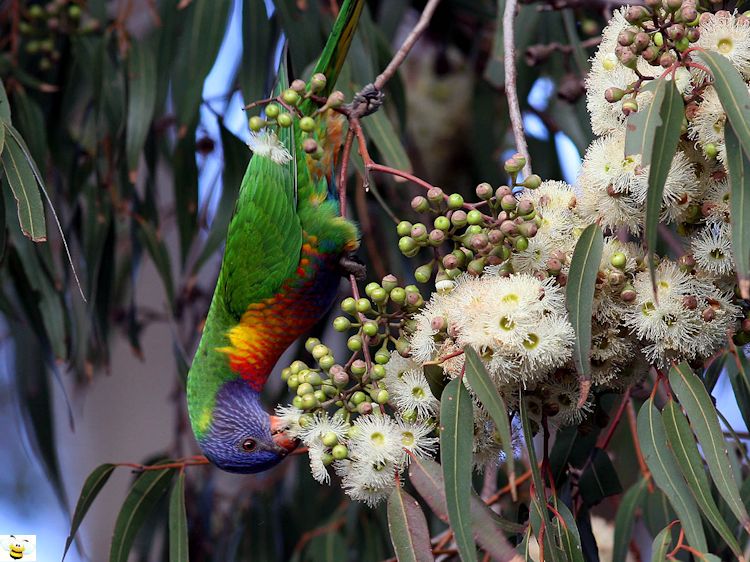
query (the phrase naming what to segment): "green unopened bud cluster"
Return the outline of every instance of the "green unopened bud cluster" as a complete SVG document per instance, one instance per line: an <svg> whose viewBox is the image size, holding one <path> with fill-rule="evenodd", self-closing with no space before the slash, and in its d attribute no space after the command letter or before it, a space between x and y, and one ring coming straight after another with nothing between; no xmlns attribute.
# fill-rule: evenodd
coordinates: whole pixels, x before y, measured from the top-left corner
<svg viewBox="0 0 750 562"><path fill-rule="evenodd" d="M249 127L253 132L257 132L266 127L281 129L297 126L302 133L302 149L312 158L318 160L324 156L324 150L320 145L316 134L319 126L319 121L327 110L339 107L345 102L343 92L335 91L326 98L322 98L318 96L326 88L327 78L321 73L315 73L308 82L299 79L292 82L289 88L285 89L275 100L265 105L265 117L253 116L249 118ZM305 115L300 107L303 101L311 99L318 105L312 113Z"/></svg>
<svg viewBox="0 0 750 562"><path fill-rule="evenodd" d="M22 12L22 18L18 25L18 29L22 42L22 51L27 55L34 58L36 66L40 72L47 72L53 69L55 65L61 58L60 45L64 36L82 35L94 32L101 28L99 21L88 16L79 4L70 0L51 0L45 4L33 4L26 10Z"/></svg>
<svg viewBox="0 0 750 562"><path fill-rule="evenodd" d="M434 277L437 282L454 279L464 271L479 276L486 266L505 264L510 274L510 265L508 261L513 251L522 251L527 248L529 239L535 236L541 220L531 200L518 198L514 193L514 188L537 189L543 180L537 175L533 174L519 182L519 175L527 161L518 153L505 162L504 168L511 178L510 184L494 188L488 183L480 183L475 190L478 201L474 203L466 203L460 194L447 195L439 188L431 188L425 196L416 196L411 203L413 210L420 213L428 213L433 217L432 226L419 222L402 221L396 227L399 238L398 248L406 257L416 257L422 248L433 248L431 259L414 270L414 278L421 283L427 283Z"/></svg>
<svg viewBox="0 0 750 562"><path fill-rule="evenodd" d="M625 13L625 18L632 26L622 30L618 35L615 54L620 63L630 69L637 70L639 60L643 60L651 66L671 68L675 65L684 65L691 61L690 53L684 54L700 37L700 20L695 0L646 0L645 5L631 6ZM625 88L610 87L605 92L605 99L611 103L622 102L622 110L625 115L638 111L637 95L646 82L639 80Z"/></svg>

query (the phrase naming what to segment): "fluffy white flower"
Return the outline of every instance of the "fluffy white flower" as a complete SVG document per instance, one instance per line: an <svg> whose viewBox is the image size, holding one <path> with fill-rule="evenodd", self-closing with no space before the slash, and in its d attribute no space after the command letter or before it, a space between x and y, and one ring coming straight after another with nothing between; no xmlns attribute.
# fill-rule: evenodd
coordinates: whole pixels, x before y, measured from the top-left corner
<svg viewBox="0 0 750 562"><path fill-rule="evenodd" d="M283 165L291 161L292 157L287 148L278 138L275 132L264 130L257 132L251 132L249 140L247 144L254 155L261 156L268 158L277 164Z"/></svg>
<svg viewBox="0 0 750 562"><path fill-rule="evenodd" d="M708 225L694 235L691 240L691 247L694 258L698 267L712 274L719 276L730 275L734 269L731 250L731 233L729 227L725 222L717 226Z"/></svg>
<svg viewBox="0 0 750 562"><path fill-rule="evenodd" d="M309 447L316 443L320 442L324 435L331 433L335 434L339 440L345 439L350 425L339 416L334 416L330 417L323 411L319 411L301 427L296 435Z"/></svg>
<svg viewBox="0 0 750 562"><path fill-rule="evenodd" d="M750 77L750 26L747 22L741 23L735 15L725 13L719 14L705 14L700 25L700 36L695 45L700 48L718 53L726 58L734 65L736 69L746 77ZM697 55L700 59L700 50Z"/></svg>
<svg viewBox="0 0 750 562"><path fill-rule="evenodd" d="M439 441L437 437L430 436L434 430L434 425L427 423L415 423L399 422L398 429L401 439L402 451L402 456L399 463L403 466L409 463L410 458L409 453L419 458L427 458L433 456Z"/></svg>
<svg viewBox="0 0 750 562"><path fill-rule="evenodd" d="M275 410L275 416L279 418L282 422L282 426L291 437L298 437L302 429L299 424L300 417L304 412L300 409L290 405L284 406L277 406Z"/></svg>
<svg viewBox="0 0 750 562"><path fill-rule="evenodd" d="M689 138L697 142L705 154L711 145L716 152L716 156L720 162L725 162L726 150L724 142L724 130L726 115L717 92L712 86L708 86L702 93L700 102L689 123L688 132Z"/></svg>
<svg viewBox="0 0 750 562"><path fill-rule="evenodd" d="M372 508L387 497L391 490L396 486L395 475L399 469L394 461L374 461L357 459L352 461L339 461L335 463L336 472L342 479L342 487L349 496L356 501L362 501Z"/></svg>
<svg viewBox="0 0 750 562"><path fill-rule="evenodd" d="M716 225L721 225L730 221L730 201L731 195L728 181L724 179L720 181L711 180L707 181L709 186L705 193L702 207L702 211L705 216L708 223Z"/></svg>
<svg viewBox="0 0 750 562"><path fill-rule="evenodd" d="M308 447L308 454L310 461L311 474L315 480L322 484L330 484L330 475L325 465L325 455L329 455L326 447L320 442L315 442Z"/></svg>
<svg viewBox="0 0 750 562"><path fill-rule="evenodd" d="M398 461L402 455L401 435L397 425L391 417L375 414L359 416L354 423L354 429L348 443L351 458L355 458L364 463L374 464L381 463L393 463Z"/></svg>
<svg viewBox="0 0 750 562"><path fill-rule="evenodd" d="M386 386L392 400L401 413L413 412L421 420L434 416L439 408L439 402L433 394L421 368L404 371L400 377L386 378Z"/></svg>

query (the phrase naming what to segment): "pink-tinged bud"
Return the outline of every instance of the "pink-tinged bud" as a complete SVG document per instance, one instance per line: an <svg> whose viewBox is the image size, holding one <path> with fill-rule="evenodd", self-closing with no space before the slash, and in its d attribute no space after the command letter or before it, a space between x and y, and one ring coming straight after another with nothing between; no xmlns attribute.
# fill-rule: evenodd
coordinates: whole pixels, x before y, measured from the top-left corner
<svg viewBox="0 0 750 562"><path fill-rule="evenodd" d="M500 200L507 195L511 195L512 194L512 190L509 186L505 185L501 185L503 186L498 187L496 191L495 192L495 197L499 200Z"/></svg>
<svg viewBox="0 0 750 562"><path fill-rule="evenodd" d="M417 196L412 199L411 204L412 209L417 212L425 212L430 209L429 203L425 197L421 196Z"/></svg>
<svg viewBox="0 0 750 562"><path fill-rule="evenodd" d="M436 316L431 319L431 328L436 331L441 332L439 331L444 331L447 327L447 322L445 318L441 316Z"/></svg>
<svg viewBox="0 0 750 562"><path fill-rule="evenodd" d="M444 256L442 261L444 268L449 269L455 269L458 265L458 261L456 257L451 254L447 254L449 255Z"/></svg>
<svg viewBox="0 0 750 562"><path fill-rule="evenodd" d="M684 308L690 310L694 310L697 306L698 302L696 297L692 295L687 295L683 297L683 301L682 303Z"/></svg>
<svg viewBox="0 0 750 562"><path fill-rule="evenodd" d="M546 265L548 270L552 275L556 275L560 273L562 265L559 259L553 258L549 258Z"/></svg>
<svg viewBox="0 0 750 562"><path fill-rule="evenodd" d="M443 202L444 194L443 190L437 187L435 187L428 190L427 194L427 198L430 202L435 203Z"/></svg>
<svg viewBox="0 0 750 562"><path fill-rule="evenodd" d="M500 244L504 239L503 232L497 229L493 229L488 232L488 239L491 244L495 245Z"/></svg>
<svg viewBox="0 0 750 562"><path fill-rule="evenodd" d="M491 198L493 193L493 187L488 183L484 182L479 184L476 188L476 194L480 199L487 200Z"/></svg>
<svg viewBox="0 0 750 562"><path fill-rule="evenodd" d="M500 229L502 233L506 236L515 235L517 229L516 225L513 221L507 220L500 224Z"/></svg>
<svg viewBox="0 0 750 562"><path fill-rule="evenodd" d="M318 144L315 139L309 138L304 140L302 145L303 149L307 154L311 154L315 153L318 149Z"/></svg>
<svg viewBox="0 0 750 562"><path fill-rule="evenodd" d="M714 320L716 315L715 311L712 307L708 306L702 313L702 319L706 322L710 322Z"/></svg>
<svg viewBox="0 0 750 562"><path fill-rule="evenodd" d="M523 199L518 202L517 212L520 216L525 216L531 213L534 209L534 205L532 199Z"/></svg>

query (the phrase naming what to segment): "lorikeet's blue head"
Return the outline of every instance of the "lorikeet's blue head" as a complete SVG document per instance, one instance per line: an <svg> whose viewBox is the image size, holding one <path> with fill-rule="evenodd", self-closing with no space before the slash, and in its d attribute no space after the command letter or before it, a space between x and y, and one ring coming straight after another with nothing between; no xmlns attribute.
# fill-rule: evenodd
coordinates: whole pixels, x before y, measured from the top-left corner
<svg viewBox="0 0 750 562"><path fill-rule="evenodd" d="M259 393L242 380L234 380L224 383L217 394L212 422L208 431L199 443L205 455L213 464L226 471L238 473L255 473L264 471L278 464L296 447L297 443L289 439L278 427L277 418L269 415L262 406Z"/></svg>

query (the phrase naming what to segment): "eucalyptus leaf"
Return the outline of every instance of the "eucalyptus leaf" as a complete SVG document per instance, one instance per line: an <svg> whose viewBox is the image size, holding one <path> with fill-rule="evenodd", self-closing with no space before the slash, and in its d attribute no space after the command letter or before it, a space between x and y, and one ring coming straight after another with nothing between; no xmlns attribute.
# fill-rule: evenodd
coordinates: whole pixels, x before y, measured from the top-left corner
<svg viewBox="0 0 750 562"><path fill-rule="evenodd" d="M641 479L628 490L623 497L618 508L614 524L613 562L626 562L628 552L635 521L636 510L640 505L648 489L646 480Z"/></svg>
<svg viewBox="0 0 750 562"><path fill-rule="evenodd" d="M388 524L391 540L398 560L402 562L426 562L434 560L427 523L417 501L400 487L396 486L389 496L387 504Z"/></svg>
<svg viewBox="0 0 750 562"><path fill-rule="evenodd" d="M170 562L189 562L187 517L185 503L185 472L181 471L171 491L169 503L169 550Z"/></svg>
<svg viewBox="0 0 750 562"><path fill-rule="evenodd" d="M76 533L93 502L110 477L116 466L112 464L107 463L98 466L88 476L82 487L76 507L72 517L70 532L66 540L65 546L62 558L64 560L67 553L75 538Z"/></svg>
<svg viewBox="0 0 750 562"><path fill-rule="evenodd" d="M742 150L739 139L731 123L725 123L725 132L726 162L730 192L731 218L732 251L741 294L744 299L750 299L750 162L749 151Z"/></svg>

